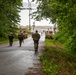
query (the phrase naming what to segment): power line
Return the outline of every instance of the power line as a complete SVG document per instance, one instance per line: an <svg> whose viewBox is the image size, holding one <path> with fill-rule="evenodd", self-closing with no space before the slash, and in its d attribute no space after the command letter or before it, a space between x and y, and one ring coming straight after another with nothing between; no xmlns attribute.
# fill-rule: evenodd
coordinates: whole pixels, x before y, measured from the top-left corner
<svg viewBox="0 0 76 75"><path fill-rule="evenodd" d="M29 30L31 30L31 19L30 18L31 10L37 10L31 7L31 2L28 0L28 8L24 8L24 7L20 9L25 10L29 10Z"/></svg>

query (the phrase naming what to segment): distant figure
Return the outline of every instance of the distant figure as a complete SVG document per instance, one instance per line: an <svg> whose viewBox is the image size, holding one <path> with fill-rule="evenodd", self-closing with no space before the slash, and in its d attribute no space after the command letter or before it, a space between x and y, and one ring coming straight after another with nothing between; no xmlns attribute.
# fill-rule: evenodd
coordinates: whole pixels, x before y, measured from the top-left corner
<svg viewBox="0 0 76 75"><path fill-rule="evenodd" d="M36 52L38 51L38 47L40 36L40 35L36 29L36 31L33 35L32 33L32 37L34 42L35 53Z"/></svg>
<svg viewBox="0 0 76 75"><path fill-rule="evenodd" d="M18 33L19 45L21 47L24 37L23 38L23 33L21 31Z"/></svg>
<svg viewBox="0 0 76 75"><path fill-rule="evenodd" d="M24 44L24 39L28 38L28 33L27 35L26 31L23 31L23 42Z"/></svg>
<svg viewBox="0 0 76 75"><path fill-rule="evenodd" d="M9 46L12 46L13 42L13 40L14 36L12 32L11 31L8 35L9 41Z"/></svg>

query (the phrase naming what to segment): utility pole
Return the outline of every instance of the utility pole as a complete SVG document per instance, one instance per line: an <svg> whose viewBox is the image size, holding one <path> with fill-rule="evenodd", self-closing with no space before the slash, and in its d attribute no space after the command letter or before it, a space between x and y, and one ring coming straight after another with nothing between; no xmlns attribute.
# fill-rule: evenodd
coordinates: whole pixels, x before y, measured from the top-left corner
<svg viewBox="0 0 76 75"><path fill-rule="evenodd" d="M22 10L29 10L29 30L31 30L31 19L30 18L31 10L35 10L37 9L33 9L31 6L31 2L28 0L28 8L22 8Z"/></svg>
<svg viewBox="0 0 76 75"><path fill-rule="evenodd" d="M28 4L29 16L29 30L31 30L31 23L30 16L31 8L31 4L29 0L28 0Z"/></svg>
<svg viewBox="0 0 76 75"><path fill-rule="evenodd" d="M34 20L33 24L32 28L33 26L33 32L35 28L35 22Z"/></svg>

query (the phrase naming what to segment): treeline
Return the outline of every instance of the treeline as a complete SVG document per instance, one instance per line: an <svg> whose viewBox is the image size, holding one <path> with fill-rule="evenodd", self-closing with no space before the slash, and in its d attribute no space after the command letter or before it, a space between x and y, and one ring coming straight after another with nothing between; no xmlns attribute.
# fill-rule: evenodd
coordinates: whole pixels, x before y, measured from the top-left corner
<svg viewBox="0 0 76 75"><path fill-rule="evenodd" d="M60 43L64 44L65 48L66 48L70 51L74 52L75 54L76 50L76 0L37 0L37 1L39 4L37 8L37 11L33 13L33 17L37 20L40 20L44 18L46 19L49 18L52 23L57 23L59 31L56 35L55 40L60 42ZM34 1L36 0L32 0Z"/></svg>
<svg viewBox="0 0 76 75"><path fill-rule="evenodd" d="M17 31L18 27L19 24L18 24L20 20L20 18L19 14L22 4L22 0L0 0L0 38L7 38L8 33L11 31L14 33Z"/></svg>

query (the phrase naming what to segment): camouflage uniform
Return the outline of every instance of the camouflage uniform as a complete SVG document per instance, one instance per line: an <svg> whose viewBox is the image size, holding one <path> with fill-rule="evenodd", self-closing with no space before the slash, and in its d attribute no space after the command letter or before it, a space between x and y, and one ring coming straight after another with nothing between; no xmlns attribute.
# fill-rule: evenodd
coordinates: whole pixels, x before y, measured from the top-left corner
<svg viewBox="0 0 76 75"><path fill-rule="evenodd" d="M9 40L9 45L12 46L13 42L13 40L14 36L12 32L10 32L8 36Z"/></svg>
<svg viewBox="0 0 76 75"><path fill-rule="evenodd" d="M36 33L32 34L32 36L34 43L35 52L39 51L38 50L38 46L40 37L40 35L36 29Z"/></svg>
<svg viewBox="0 0 76 75"><path fill-rule="evenodd" d="M20 47L21 46L23 39L23 35L21 31L18 35L19 43Z"/></svg>
<svg viewBox="0 0 76 75"><path fill-rule="evenodd" d="M23 32L23 41L24 43L24 39L28 38L27 35L27 33Z"/></svg>

